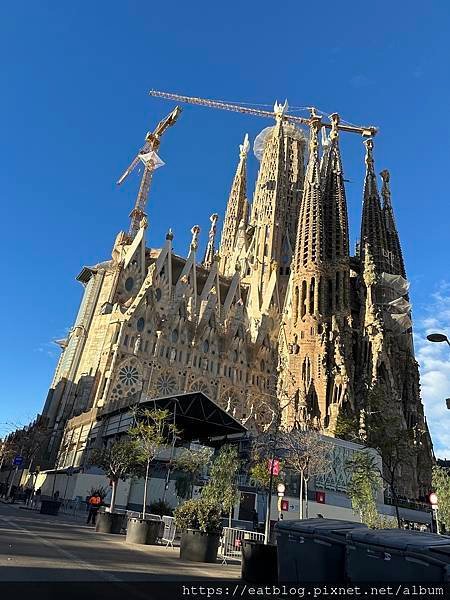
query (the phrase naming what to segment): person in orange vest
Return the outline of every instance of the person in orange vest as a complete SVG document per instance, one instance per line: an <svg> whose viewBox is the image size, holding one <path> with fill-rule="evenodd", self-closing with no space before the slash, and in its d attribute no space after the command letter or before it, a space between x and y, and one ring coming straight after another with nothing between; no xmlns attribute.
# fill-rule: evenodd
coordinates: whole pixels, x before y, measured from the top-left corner
<svg viewBox="0 0 450 600"><path fill-rule="evenodd" d="M87 521L88 526L91 522L95 527L96 522L96 518L98 511L102 504L102 499L98 492L94 492L89 498L88 501L89 511Z"/></svg>

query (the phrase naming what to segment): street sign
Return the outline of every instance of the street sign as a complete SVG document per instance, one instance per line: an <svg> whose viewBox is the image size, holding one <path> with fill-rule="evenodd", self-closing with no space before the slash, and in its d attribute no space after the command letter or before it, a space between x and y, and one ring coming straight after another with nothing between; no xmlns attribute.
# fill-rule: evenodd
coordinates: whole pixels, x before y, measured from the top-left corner
<svg viewBox="0 0 450 600"><path fill-rule="evenodd" d="M17 455L17 456L14 457L13 462L12 464L15 466L22 466L24 460L22 456Z"/></svg>
<svg viewBox="0 0 450 600"><path fill-rule="evenodd" d="M279 496L284 496L285 491L285 487L284 483L279 483L277 486L278 497Z"/></svg>
<svg viewBox="0 0 450 600"><path fill-rule="evenodd" d="M289 509L289 501L287 500L281 500L281 511L288 511Z"/></svg>
<svg viewBox="0 0 450 600"><path fill-rule="evenodd" d="M325 503L325 492L320 491L316 491L315 494L315 501L318 503Z"/></svg>
<svg viewBox="0 0 450 600"><path fill-rule="evenodd" d="M268 464L268 468L269 474L271 471L273 475L277 476L279 475L280 467L279 460L277 459L269 459Z"/></svg>
<svg viewBox="0 0 450 600"><path fill-rule="evenodd" d="M429 494L429 501L433 507L437 506L438 502L438 498L436 493L434 492L433 492Z"/></svg>

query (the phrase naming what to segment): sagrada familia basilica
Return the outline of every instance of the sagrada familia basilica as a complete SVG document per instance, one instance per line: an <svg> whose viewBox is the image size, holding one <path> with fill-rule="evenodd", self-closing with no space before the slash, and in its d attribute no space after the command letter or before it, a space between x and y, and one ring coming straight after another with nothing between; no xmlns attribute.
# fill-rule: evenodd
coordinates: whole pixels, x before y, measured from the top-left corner
<svg viewBox="0 0 450 600"><path fill-rule="evenodd" d="M427 442L418 458L416 468L430 469L432 451L420 396L419 374L413 348L411 315L405 267L391 199L388 170L382 171L379 191L372 136L365 140L365 174L360 239L354 255L350 253L346 195L339 141L340 115L331 115L327 135L323 134L321 118L313 112L309 121L309 134L284 118L284 107L275 105L275 124L263 130L254 143L260 166L251 202L246 162L250 146L247 135L240 148L238 161L223 219L222 235L217 236L218 215L213 213L205 251L200 251L200 228L194 225L187 257L173 252L173 232L169 230L159 248L147 245L148 221L141 201L131 213L131 230L117 234L110 259L83 268L76 279L85 287L82 302L68 338L59 341L62 351L43 412L53 432L47 452L62 464L79 464L86 449L97 442L99 420L146 399L160 398L192 391L201 392L253 432L268 430L280 418L283 427L311 426L333 436L340 413L354 416L360 424L366 418L368 391L377 385L400 413L403 428L426 432ZM139 193L141 198L146 195L157 156L153 149L141 155L145 170Z"/></svg>

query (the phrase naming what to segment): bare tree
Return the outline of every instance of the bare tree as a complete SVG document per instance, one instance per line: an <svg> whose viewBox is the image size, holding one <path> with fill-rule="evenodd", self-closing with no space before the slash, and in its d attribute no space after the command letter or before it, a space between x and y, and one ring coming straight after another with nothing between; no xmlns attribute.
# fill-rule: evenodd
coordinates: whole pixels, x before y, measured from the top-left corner
<svg viewBox="0 0 450 600"><path fill-rule="evenodd" d="M315 430L306 430L294 429L284 435L283 438L284 458L286 467L299 474L300 478L300 490L299 497L300 501L299 514L299 518L303 520L303 496L305 488L305 515L308 519L308 483L311 477L329 473L332 469L332 455L333 444Z"/></svg>

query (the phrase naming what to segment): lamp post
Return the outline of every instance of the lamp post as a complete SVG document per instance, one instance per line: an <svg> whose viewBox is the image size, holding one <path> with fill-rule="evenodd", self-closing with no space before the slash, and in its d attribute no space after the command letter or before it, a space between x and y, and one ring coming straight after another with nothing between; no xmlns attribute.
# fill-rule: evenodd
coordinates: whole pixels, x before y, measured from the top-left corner
<svg viewBox="0 0 450 600"><path fill-rule="evenodd" d="M450 347L450 342L448 338L445 334L439 333L432 333L428 335L427 336L427 340L431 342L434 342L439 343L446 342Z"/></svg>
<svg viewBox="0 0 450 600"><path fill-rule="evenodd" d="M428 335L427 336L427 340L431 342L434 342L439 343L446 342L450 347L450 342L448 338L445 334L441 333L432 333ZM446 402L447 409L450 409L450 398L448 398L444 401Z"/></svg>

